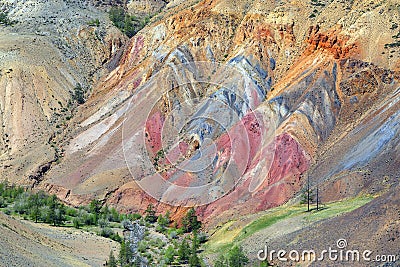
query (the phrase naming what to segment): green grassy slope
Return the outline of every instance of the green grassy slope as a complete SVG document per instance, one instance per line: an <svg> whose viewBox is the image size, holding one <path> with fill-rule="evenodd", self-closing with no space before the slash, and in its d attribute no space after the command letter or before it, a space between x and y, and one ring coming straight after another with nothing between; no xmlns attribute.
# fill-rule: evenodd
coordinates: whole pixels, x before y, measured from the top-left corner
<svg viewBox="0 0 400 267"><path fill-rule="evenodd" d="M298 224L306 226L314 223L350 212L370 202L375 197L371 196L360 196L355 198L347 199L341 201L324 204L320 210L313 210L309 212L306 212L308 206L299 204L290 206L289 205L285 205L262 212L259 213L256 219L247 224L241 224L240 221L245 221L244 218L239 218L228 222L221 226L211 235L209 240L205 245L204 255L222 253L232 247L233 245L242 243L249 238L262 231L267 232L270 228L272 232L273 226L278 223L284 224L287 221L298 221ZM284 229L286 234L292 230L290 229ZM298 229L293 229L294 231Z"/></svg>

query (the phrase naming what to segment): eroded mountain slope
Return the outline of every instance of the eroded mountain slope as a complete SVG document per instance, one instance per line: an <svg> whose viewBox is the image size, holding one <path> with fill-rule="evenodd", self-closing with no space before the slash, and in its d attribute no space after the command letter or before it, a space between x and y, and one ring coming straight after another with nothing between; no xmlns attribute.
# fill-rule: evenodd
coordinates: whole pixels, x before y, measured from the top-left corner
<svg viewBox="0 0 400 267"><path fill-rule="evenodd" d="M254 212L284 203L296 195L309 175L313 185L319 184L323 190L322 197L328 200L383 189L377 185L387 175L387 184L397 183L398 171L395 166L390 174L380 163L396 166L399 128L397 123L398 49L390 44L394 42L398 17L397 4L392 1L352 2L328 1L316 6L312 3L284 2L265 4L256 1L238 2L236 6L227 1L206 1L172 15L166 11L163 19L150 25L133 38L123 57L121 65L99 83L92 96L74 120L81 126L75 129L71 140L63 145L66 150L65 160L51 170L45 184L47 188L74 204L84 202L94 196L128 210L141 210L152 200L133 180L145 179L142 185L150 187L157 199L167 201L176 196L173 200L182 205L192 193L181 191L174 195L149 178L158 175L179 185L198 186L199 180L186 173L171 171L177 162L171 162L174 144L164 148L162 129L175 112L187 103L202 116L216 118L215 111L222 109L218 105L201 108L206 99L218 99L227 111L224 116L231 122L221 127L203 119L187 125L179 142L179 152L192 159L199 149L207 155L216 149L217 157L212 156L211 179L222 182L220 174L227 170L225 164L230 156L236 169L231 177L241 177L225 184L230 186L204 189L202 195L213 195L217 201L203 207L201 213L205 219L219 217L223 220L235 214ZM131 144L143 141L142 147L130 151L139 158L126 158L126 144ZM244 145L233 150L228 135L239 138ZM270 136L267 131L273 126L276 130L274 139L256 137ZM205 64L215 64L217 71L213 72ZM244 162L235 159L235 154L244 156ZM373 170L375 178L365 178ZM220 63L226 64L225 70L220 70ZM211 138L215 143L203 143ZM366 141L373 139L376 146ZM208 62L203 64L193 63L197 61Z"/></svg>
<svg viewBox="0 0 400 267"><path fill-rule="evenodd" d="M0 132L2 137L0 142L1 160L1 166L0 175L14 182L36 183L50 167L52 163L58 160L63 154L62 150L54 144L52 139L67 126L77 104L73 96L77 87L82 88L84 94L88 95L92 83L97 80L99 75L106 72L105 63L115 55L126 40L111 24L105 14L99 12L95 8L79 2L50 1L0 1L0 10L7 12L9 20L17 22L10 26L0 25L0 63L1 127ZM98 18L101 22L99 26L91 26L89 22Z"/></svg>
<svg viewBox="0 0 400 267"><path fill-rule="evenodd" d="M117 53L125 40L102 20L100 28L67 21L61 15L63 10L80 22L106 15L77 2L74 10L63 1L41 2L38 6L24 7L30 1L7 1L11 18L24 21L23 16L36 18L6 29L0 42L3 47L1 84L3 89L2 108L3 136L2 175L28 183L30 174L42 180L38 186L46 189L72 205L87 203L94 197L128 212L143 211L149 203L155 203L159 212L173 208L175 218L181 216L186 206L195 206L207 230L230 219L276 207L291 200L297 202L308 180L314 190L318 185L320 201L325 202L372 193L378 197L366 206L313 226L321 233L337 232L336 225L341 223L349 229L356 223L363 235L350 231L341 232L355 245L369 246L377 251L382 249L380 241L387 237L389 252L396 251L395 242L399 237L395 229L399 222L398 210L390 211L390 205L398 207L399 155L399 4L395 1L241 1L209 0L199 2L173 1L146 27L128 42L122 54ZM78 82L85 86L97 81L87 102L79 107L68 123L60 113L68 101L72 89ZM307 230L301 229L296 232L290 231L276 239L276 247L289 244L290 239L307 246L308 239L298 242ZM335 243L338 234L327 236L313 235L315 244ZM39 15L50 8L59 10L58 16L49 18ZM106 66L111 72L92 72L101 66ZM108 64L104 65L113 55L117 56ZM16 37L14 30L24 33ZM32 36L32 28L38 29Z"/></svg>

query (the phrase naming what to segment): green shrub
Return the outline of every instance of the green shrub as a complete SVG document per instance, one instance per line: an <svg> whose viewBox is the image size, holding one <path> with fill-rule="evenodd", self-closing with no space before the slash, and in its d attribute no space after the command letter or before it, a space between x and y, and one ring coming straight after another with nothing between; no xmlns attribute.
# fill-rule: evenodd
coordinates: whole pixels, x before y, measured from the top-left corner
<svg viewBox="0 0 400 267"><path fill-rule="evenodd" d="M103 237L109 238L114 235L114 233L112 229L108 227L104 227L106 228L102 228L100 234Z"/></svg>
<svg viewBox="0 0 400 267"><path fill-rule="evenodd" d="M164 228L159 225L158 224L155 228L155 231L161 233L162 233L166 230Z"/></svg>
<svg viewBox="0 0 400 267"><path fill-rule="evenodd" d="M71 94L72 100L76 102L80 105L84 103L85 101L85 96L84 98L85 93L81 85L81 84L78 83L75 87L72 93Z"/></svg>
<svg viewBox="0 0 400 267"><path fill-rule="evenodd" d="M94 26L99 27L100 26L100 22L99 19L93 19L89 21L88 24L90 26Z"/></svg>
<svg viewBox="0 0 400 267"><path fill-rule="evenodd" d="M111 239L115 241L120 243L122 242L122 238L119 234L114 232L110 237Z"/></svg>
<svg viewBox="0 0 400 267"><path fill-rule="evenodd" d="M198 239L199 243L204 243L208 240L208 236L203 232L202 232L198 234Z"/></svg>
<svg viewBox="0 0 400 267"><path fill-rule="evenodd" d="M111 249L109 256L109 258L107 264L108 267L117 267L117 261L114 255L112 250Z"/></svg>
<svg viewBox="0 0 400 267"><path fill-rule="evenodd" d="M241 247L240 247L236 245L230 249L226 255L220 255L213 265L216 267L229 267L240 266L244 266L250 261L244 253Z"/></svg>
<svg viewBox="0 0 400 267"><path fill-rule="evenodd" d="M78 213L77 209L69 207L67 208L66 209L66 215L68 216L75 217L79 214Z"/></svg>
<svg viewBox="0 0 400 267"><path fill-rule="evenodd" d="M109 17L113 24L129 37L131 38L132 37L149 23L151 17L147 16L142 18L135 17L137 16L130 15L122 8L117 7L113 7L109 12Z"/></svg>
<svg viewBox="0 0 400 267"><path fill-rule="evenodd" d="M144 253L146 252L149 247L146 241L141 241L140 243L139 241L138 250L139 252Z"/></svg>
<svg viewBox="0 0 400 267"><path fill-rule="evenodd" d="M109 17L110 19L116 27L122 30L124 28L125 12L123 8L113 7L109 12Z"/></svg>
<svg viewBox="0 0 400 267"><path fill-rule="evenodd" d="M5 199L1 196L0 197L0 208L4 208L7 207L7 203Z"/></svg>
<svg viewBox="0 0 400 267"><path fill-rule="evenodd" d="M166 244L159 238L158 237L155 241L155 247L156 245L159 249L163 248Z"/></svg>
<svg viewBox="0 0 400 267"><path fill-rule="evenodd" d="M177 232L175 231L170 231L169 233L169 237L170 239L174 239L178 238Z"/></svg>
<svg viewBox="0 0 400 267"><path fill-rule="evenodd" d="M182 228L178 228L176 231L177 235L182 235L184 233L184 229Z"/></svg>
<svg viewBox="0 0 400 267"><path fill-rule="evenodd" d="M155 223L157 221L156 210L155 212L153 204L149 204L147 207L146 212L145 210L146 215L145 217L145 221L149 223Z"/></svg>
<svg viewBox="0 0 400 267"><path fill-rule="evenodd" d="M98 226L101 228L107 228L109 225L109 221L106 219L99 219L98 222Z"/></svg>
<svg viewBox="0 0 400 267"><path fill-rule="evenodd" d="M81 222L79 218L73 218L72 223L73 221L73 226L77 229L79 229L81 226Z"/></svg>
<svg viewBox="0 0 400 267"><path fill-rule="evenodd" d="M11 26L15 24L16 22L17 21L13 21L9 19L8 14L4 12L0 12L0 25Z"/></svg>
<svg viewBox="0 0 400 267"><path fill-rule="evenodd" d="M181 263L185 263L189 260L190 254L190 249L189 244L185 238L181 243L179 246L177 255L178 253L179 260Z"/></svg>
<svg viewBox="0 0 400 267"><path fill-rule="evenodd" d="M130 248L130 244L129 241L122 240L120 248L119 259L121 266L130 266L133 254Z"/></svg>
<svg viewBox="0 0 400 267"><path fill-rule="evenodd" d="M170 213L171 212L167 211L164 216L160 214L158 217L157 221L158 225L161 230L160 232L164 232L165 228L169 226L170 222Z"/></svg>
<svg viewBox="0 0 400 267"><path fill-rule="evenodd" d="M111 218L110 217L111 221L115 222L119 222L121 221L120 219L120 215L115 208L111 208L110 210Z"/></svg>
<svg viewBox="0 0 400 267"><path fill-rule="evenodd" d="M142 218L141 214L135 213L131 214L131 216L132 218L130 219L134 220L138 220Z"/></svg>

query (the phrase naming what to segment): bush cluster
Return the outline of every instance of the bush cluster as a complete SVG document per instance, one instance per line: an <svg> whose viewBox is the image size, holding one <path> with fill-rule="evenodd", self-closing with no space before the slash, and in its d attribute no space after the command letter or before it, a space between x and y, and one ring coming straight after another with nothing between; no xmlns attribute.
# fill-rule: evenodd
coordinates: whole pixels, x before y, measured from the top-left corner
<svg viewBox="0 0 400 267"><path fill-rule="evenodd" d="M20 186L10 185L5 181L0 184L0 206L6 214L14 214L22 216L25 219L29 219L36 222L41 222L51 224L55 226L72 226L76 228L89 227L98 227L98 234L121 243L122 239L111 227L111 223L117 223L117 227L121 227L119 223L126 219L133 220L142 217L138 214L121 214L114 208L110 208L97 200L93 200L89 205L76 208L67 206L61 202L55 195L50 195L42 191L36 192L29 191Z"/></svg>
<svg viewBox="0 0 400 267"><path fill-rule="evenodd" d="M226 255L220 255L218 259L217 259L215 263L215 267L228 267L245 266L249 261L249 260L243 251L243 249L239 246L234 245L231 249L230 249Z"/></svg>
<svg viewBox="0 0 400 267"><path fill-rule="evenodd" d="M131 38L132 37L149 23L150 19L150 16L146 16L142 18L133 15L129 15L123 8L115 7L113 7L109 12L109 17L113 24L129 37Z"/></svg>
<svg viewBox="0 0 400 267"><path fill-rule="evenodd" d="M5 213L18 215L36 222L47 223L56 226L63 226L79 228L85 228L91 231L96 231L98 235L109 238L121 243L121 247L118 259L110 252L108 266L136 266L138 260L145 258L150 263L156 263L160 266L179 265L185 265L193 267L204 266L199 256L201 242L202 244L208 239L204 233L199 233L202 224L198 219L194 208L189 209L180 222L181 227L176 223L171 227L172 222L169 211L157 216L153 204L148 206L143 217L139 214L121 214L115 209L102 204L99 200L92 200L88 206L70 207L61 202L55 195L50 195L43 191L33 192L20 186L11 185L7 181L0 183L0 207ZM144 240L140 241L137 248L138 255L131 250L131 244L114 231L116 227L120 228L127 222L136 220L147 227ZM159 238L152 238L149 234L149 228L161 233L168 239L167 243Z"/></svg>
<svg viewBox="0 0 400 267"><path fill-rule="evenodd" d="M3 12L0 12L0 25L11 26L15 24L16 22L17 21L10 20L7 13Z"/></svg>
<svg viewBox="0 0 400 267"><path fill-rule="evenodd" d="M169 210L157 216L154 205L149 204L142 217L138 221L139 225L146 226L144 239L139 241L134 247L138 249L132 250L128 238L122 241L118 259L119 266L138 266L144 262L150 266L184 266L199 267L204 265L199 255L200 251L200 247L202 243L206 242L207 236L199 231L201 227L201 223L198 219L194 208L189 209L179 223L182 227L178 227L178 223L172 221ZM150 234L151 229L156 232L164 234L165 240ZM114 262L113 256L110 255L108 262Z"/></svg>

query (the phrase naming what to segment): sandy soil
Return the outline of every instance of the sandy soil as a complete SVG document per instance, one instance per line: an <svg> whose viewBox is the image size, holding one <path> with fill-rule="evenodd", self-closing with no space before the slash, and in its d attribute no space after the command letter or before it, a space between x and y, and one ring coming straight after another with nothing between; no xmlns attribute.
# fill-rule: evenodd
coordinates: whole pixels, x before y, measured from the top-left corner
<svg viewBox="0 0 400 267"><path fill-rule="evenodd" d="M111 249L116 253L119 248L118 243L108 239L80 230L69 228L53 227L45 224L35 223L28 221L22 221L0 213L0 266L99 266L104 266Z"/></svg>

